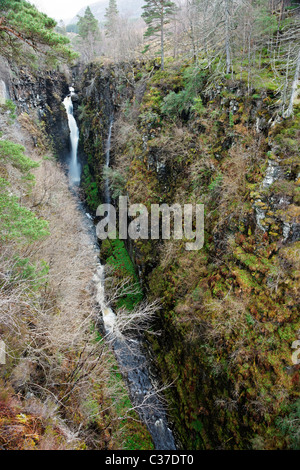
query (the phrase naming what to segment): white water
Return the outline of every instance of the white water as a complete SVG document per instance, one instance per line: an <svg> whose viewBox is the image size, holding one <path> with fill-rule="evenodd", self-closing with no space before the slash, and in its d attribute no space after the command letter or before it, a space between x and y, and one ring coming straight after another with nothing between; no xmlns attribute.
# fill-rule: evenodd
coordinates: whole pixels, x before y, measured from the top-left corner
<svg viewBox="0 0 300 470"><path fill-rule="evenodd" d="M93 279L96 289L96 300L101 310L105 332L112 340L114 351L121 369L125 371L130 391L130 394L134 404L137 408L142 420L146 423L150 432L156 449L159 450L176 450L175 442L171 431L168 426L167 416L163 406L157 394L156 389L151 380L149 366L143 346L143 338L131 339L124 337L117 329L116 315L106 302L105 289L105 268L98 261L97 270ZM76 122L73 116L73 106L70 96L63 101L67 110L72 140L72 127L78 131ZM112 120L109 129L105 154L105 165L109 168L110 160L110 147L112 128ZM106 177L105 186L105 203L110 202L109 182ZM94 219L86 213L88 226L91 227L91 236L96 236L90 219ZM71 148L76 151L76 155L73 155L75 164L77 161L77 145ZM78 181L80 181L80 172L78 177ZM71 96L73 90L70 88Z"/></svg>
<svg viewBox="0 0 300 470"><path fill-rule="evenodd" d="M63 102L67 113L69 129L70 129L70 133L71 153L69 167L69 177L71 185L75 185L80 183L81 167L78 161L77 153L78 149L79 135L79 130L75 119L73 115L73 111L72 94L74 94L74 89L70 86L70 95L65 98Z"/></svg>
<svg viewBox="0 0 300 470"><path fill-rule="evenodd" d="M104 267L99 263L96 275L94 276L94 280L96 284L96 291L97 289L96 299L101 309L103 318L103 322L106 334L111 334L113 333L116 320L116 316L112 309L107 306L105 300L105 289L104 291L105 280ZM110 161L110 157L111 139L113 122L111 118L109 129L105 150L105 167L109 169ZM109 181L106 176L105 181L104 202L109 205L111 201L110 194Z"/></svg>
<svg viewBox="0 0 300 470"><path fill-rule="evenodd" d="M103 322L106 333L110 334L113 333L116 320L116 316L112 309L108 307L105 303L104 281L104 266L99 265L96 276L97 285L97 301L100 306L102 313L103 318ZM111 119L109 127L105 150L105 164L106 168L109 168L110 160L111 134L112 132L113 120ZM110 204L110 195L109 180L106 176L105 180L104 193L104 201L106 204Z"/></svg>
<svg viewBox="0 0 300 470"><path fill-rule="evenodd" d="M129 385L130 393L133 402L138 408L139 413L142 419L147 425L150 432L156 449L159 450L176 450L174 438L168 424L166 413L157 395L155 386L151 380L148 360L143 346L144 338L138 336L134 339L125 337L119 330L116 315L113 311L106 303L105 296L105 278L104 267L99 263L94 279L96 287L96 300L101 309L104 327L106 333L112 340L114 351L121 369L126 372L127 381ZM105 166L109 169L110 161L110 152L113 121L111 120L106 144L105 155ZM104 203L110 204L111 199L108 177L105 181Z"/></svg>
<svg viewBox="0 0 300 470"><path fill-rule="evenodd" d="M0 80L0 104L4 104L6 100L10 99L10 97L8 89L5 82L2 80Z"/></svg>
<svg viewBox="0 0 300 470"><path fill-rule="evenodd" d="M78 153L79 131L76 121L73 114L73 106L72 97L74 94L74 87L69 87L70 94L64 99L63 104L66 110L68 119L68 123L70 131L71 157L69 165L69 177L71 185L75 185L80 183L81 167L78 161ZM94 280L96 288L96 300L101 310L103 318L104 327L107 334L112 334L116 316L113 311L106 305L105 296L105 288L104 290L105 281L104 268L99 261L96 274L94 276ZM111 122L108 135L105 153L105 163L107 167L109 167L110 159L110 147L112 126L112 122ZM105 185L105 202L110 202L109 184L106 178ZM93 218L89 213L85 213L88 219L93 220Z"/></svg>
<svg viewBox="0 0 300 470"><path fill-rule="evenodd" d="M116 317L115 313L106 305L105 298L105 291L104 287L105 283L104 271L104 267L99 262L96 274L94 276L94 280L96 287L96 300L101 309L105 331L108 335L113 333Z"/></svg>

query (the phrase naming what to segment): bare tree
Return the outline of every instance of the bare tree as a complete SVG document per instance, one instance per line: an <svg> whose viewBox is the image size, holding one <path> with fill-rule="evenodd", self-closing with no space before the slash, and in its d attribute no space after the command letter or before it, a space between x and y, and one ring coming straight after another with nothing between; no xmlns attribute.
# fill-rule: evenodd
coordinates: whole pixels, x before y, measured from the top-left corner
<svg viewBox="0 0 300 470"><path fill-rule="evenodd" d="M299 49L295 64L295 71L291 87L291 91L290 95L289 104L287 109L284 113L284 117L286 117L286 118L291 116L293 112L293 109L294 101L297 95L297 90L299 81L300 69L300 49Z"/></svg>

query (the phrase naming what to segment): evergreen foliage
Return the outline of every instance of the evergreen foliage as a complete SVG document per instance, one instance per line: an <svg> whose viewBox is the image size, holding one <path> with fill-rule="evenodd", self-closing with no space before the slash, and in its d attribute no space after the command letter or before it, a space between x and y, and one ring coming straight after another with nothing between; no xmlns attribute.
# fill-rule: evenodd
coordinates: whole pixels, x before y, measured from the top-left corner
<svg viewBox="0 0 300 470"><path fill-rule="evenodd" d="M79 43L81 47L81 51L85 57L87 61L91 61L95 58L96 52L96 45L100 42L101 38L98 20L94 16L90 8L91 7L87 7L83 17L78 16L78 20L77 27L80 40Z"/></svg>
<svg viewBox="0 0 300 470"><path fill-rule="evenodd" d="M10 163L19 170L24 173L29 171L34 168L36 168L40 165L32 160L24 154L24 147L18 144L16 144L8 140L2 140L0 143L0 163Z"/></svg>
<svg viewBox="0 0 300 470"><path fill-rule="evenodd" d="M4 178L0 177L0 240L13 240L24 243L30 243L48 235L47 222L36 217L33 212L20 204L17 196L12 194L10 190L10 183ZM34 177L28 172L33 169L38 167L39 165L24 154L24 147L7 140L0 140L0 170L4 171L10 165L15 168L21 173L21 177L27 181Z"/></svg>
<svg viewBox="0 0 300 470"><path fill-rule="evenodd" d="M35 6L24 0L1 0L0 7L0 34L1 54L10 59L14 59L21 58L24 51L24 45L36 54L42 54L48 62L54 63L58 60L67 62L71 62L77 55L68 47L69 42L68 38L59 34L55 31L56 21L50 18L45 14L38 11Z"/></svg>
<svg viewBox="0 0 300 470"><path fill-rule="evenodd" d="M83 17L78 16L79 19L77 25L78 29L78 33L83 39L87 39L90 36L94 36L92 37L97 38L99 35L99 26L98 21L94 16L89 6L86 9Z"/></svg>
<svg viewBox="0 0 300 470"><path fill-rule="evenodd" d="M10 195L6 189L8 187L8 183L4 179L0 178L0 240L14 240L22 242L30 243L48 235L48 231L47 229L48 225L46 221L38 219L33 212L19 204L18 197Z"/></svg>
<svg viewBox="0 0 300 470"><path fill-rule="evenodd" d="M107 9L106 10L105 16L106 20L105 25L105 34L109 37L113 37L116 31L119 14L119 13L116 0L109 0L109 5Z"/></svg>
<svg viewBox="0 0 300 470"><path fill-rule="evenodd" d="M173 91L168 94L164 99L164 101L161 107L162 112L170 116L177 116L188 115L192 111L200 113L203 108L201 97L198 95L203 87L206 73L197 66L192 65L186 69L183 75L183 81L184 89L177 93Z"/></svg>
<svg viewBox="0 0 300 470"><path fill-rule="evenodd" d="M165 32L164 34L165 27L170 21L170 17L175 13L176 7L175 3L169 0L146 0L145 4L143 7L144 12L142 15L148 27L145 33L144 37L151 37L155 36L160 35L161 53L161 69L164 70L164 52Z"/></svg>

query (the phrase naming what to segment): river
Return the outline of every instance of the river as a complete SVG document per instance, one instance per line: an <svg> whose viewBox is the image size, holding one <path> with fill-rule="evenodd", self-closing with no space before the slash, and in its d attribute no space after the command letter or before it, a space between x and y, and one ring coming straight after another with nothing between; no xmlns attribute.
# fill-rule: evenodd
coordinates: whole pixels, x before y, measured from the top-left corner
<svg viewBox="0 0 300 470"><path fill-rule="evenodd" d="M145 343L145 338L141 335L129 338L119 331L116 331L117 325L115 312L107 305L105 291L105 267L99 261L94 278L96 289L96 300L102 313L103 323L107 339L113 349L121 371L127 383L131 400L141 419L147 426L152 438L156 450L176 450L175 440L169 425L165 406L157 391L160 387L157 372L151 364ZM70 142L71 152L69 162L69 178L71 187L80 184L80 175L81 169L77 153L78 149L79 131L73 112L72 96L74 89L70 87L70 93L63 102L67 112L70 134ZM110 161L110 150L112 134L113 120L111 116L105 151L105 166L109 169ZM96 234L92 215L85 212L86 220L91 238L91 242L97 250ZM108 179L106 176L104 195L104 202L109 203L111 199Z"/></svg>

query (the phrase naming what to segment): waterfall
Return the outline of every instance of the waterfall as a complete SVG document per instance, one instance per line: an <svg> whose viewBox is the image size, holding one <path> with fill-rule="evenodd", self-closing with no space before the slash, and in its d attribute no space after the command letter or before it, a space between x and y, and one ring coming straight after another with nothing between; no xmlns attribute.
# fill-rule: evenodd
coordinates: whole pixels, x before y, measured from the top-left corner
<svg viewBox="0 0 300 470"><path fill-rule="evenodd" d="M139 415L148 428L152 437L156 450L176 450L176 445L172 432L169 428L166 412L157 393L155 382L152 377L156 375L151 372L149 361L144 346L145 340L143 336L137 334L136 339L128 338L121 333L118 329L116 321L116 315L111 308L107 305L105 295L105 267L98 263L97 273L93 276L96 288L96 299L101 311L105 332L112 341L112 345L118 362L122 370L125 371L132 401L137 408ZM110 153L113 121L111 118L105 149L105 168L109 168L110 164ZM109 180L106 174L104 192L104 202L110 204L111 200L109 184Z"/></svg>
<svg viewBox="0 0 300 470"><path fill-rule="evenodd" d="M96 300L101 309L104 327L107 334L112 334L113 332L116 316L112 309L106 305L105 296L105 291L104 287L105 283L104 267L99 262L96 274L94 276L94 280L96 287Z"/></svg>
<svg viewBox="0 0 300 470"><path fill-rule="evenodd" d="M102 313L104 327L107 334L113 333L115 322L116 316L112 309L107 306L105 300L105 294L104 287L105 279L104 268L100 263L99 265L94 280L97 286L97 290L96 299L101 309ZM105 153L105 168L109 168L110 162L110 158L111 140L112 132L113 120L111 117L108 134L106 142ZM109 179L107 175L105 178L104 197L104 201L106 204L110 204L111 200L110 194Z"/></svg>
<svg viewBox="0 0 300 470"><path fill-rule="evenodd" d="M10 99L10 97L8 89L6 84L1 78L0 83L0 104L4 104L6 100Z"/></svg>
<svg viewBox="0 0 300 470"><path fill-rule="evenodd" d="M78 162L78 154L77 156L79 137L79 130L75 119L73 113L73 107L72 96L74 93L74 89L70 86L70 94L64 99L63 104L66 110L68 119L68 123L70 131L70 136L71 152L69 166L69 177L71 185L75 185L80 183L81 170L81 166Z"/></svg>
<svg viewBox="0 0 300 470"><path fill-rule="evenodd" d="M121 370L125 371L132 401L140 416L147 426L157 450L177 450L172 432L169 428L166 412L157 392L153 373L150 369L149 361L144 346L144 337L138 336L134 339L127 338L116 330L116 315L106 302L105 287L105 268L98 260L96 272L93 279L96 290L96 300L101 310L105 332L112 341L112 345ZM71 159L69 169L70 181L73 185L80 182L80 166L77 161L77 152L79 136L78 128L73 113L72 95L75 91L70 87L70 95L65 98L63 102L67 112L70 131L71 152ZM110 151L113 122L111 118L105 149L105 167L109 169L110 161ZM97 241L95 231L92 222L93 218L90 214L86 213L88 225L90 229L91 238L94 242L95 249L97 250ZM108 176L105 177L104 202L109 204L111 200Z"/></svg>

